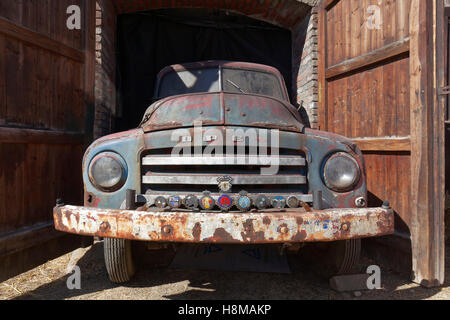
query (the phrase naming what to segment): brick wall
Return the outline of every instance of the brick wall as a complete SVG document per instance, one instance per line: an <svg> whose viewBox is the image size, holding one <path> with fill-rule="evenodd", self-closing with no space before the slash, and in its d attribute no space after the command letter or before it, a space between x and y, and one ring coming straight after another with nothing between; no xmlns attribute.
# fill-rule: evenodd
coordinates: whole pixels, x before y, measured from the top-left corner
<svg viewBox="0 0 450 320"><path fill-rule="evenodd" d="M182 0L157 0L111 0L116 6L118 13L126 13L166 8L211 8L235 12L245 15L252 18L268 22L281 27L290 28L298 23L299 20L304 17L304 13L311 7L316 5L319 0L225 0Z"/></svg>
<svg viewBox="0 0 450 320"><path fill-rule="evenodd" d="M313 7L310 13L300 22L295 26L292 32L293 62L293 92L297 106L303 106L302 111L306 113L311 127L316 128L318 124L318 103L319 99L318 94L318 39L317 35L318 19L317 7Z"/></svg>
<svg viewBox="0 0 450 320"><path fill-rule="evenodd" d="M96 5L96 64L95 87L95 109L94 132L94 138L100 137L109 133L113 130L112 125L112 121L116 108L116 94L115 85L116 74L115 65L116 67L115 53L116 9L110 0L97 0Z"/></svg>

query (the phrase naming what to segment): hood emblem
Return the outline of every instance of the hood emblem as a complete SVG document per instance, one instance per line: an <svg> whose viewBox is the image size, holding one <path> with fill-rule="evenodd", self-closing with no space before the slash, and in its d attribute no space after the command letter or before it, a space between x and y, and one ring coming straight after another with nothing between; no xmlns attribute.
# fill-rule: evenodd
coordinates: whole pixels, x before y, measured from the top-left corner
<svg viewBox="0 0 450 320"><path fill-rule="evenodd" d="M229 192L231 191L233 178L229 176L222 176L217 179L219 189L223 192Z"/></svg>

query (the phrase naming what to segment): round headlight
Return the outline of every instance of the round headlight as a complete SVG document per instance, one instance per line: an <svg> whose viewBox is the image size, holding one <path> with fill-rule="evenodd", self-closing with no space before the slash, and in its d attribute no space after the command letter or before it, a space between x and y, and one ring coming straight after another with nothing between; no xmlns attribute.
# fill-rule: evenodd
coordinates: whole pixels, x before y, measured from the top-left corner
<svg viewBox="0 0 450 320"><path fill-rule="evenodd" d="M109 152L105 152L98 155L93 158L90 164L89 171L89 176L90 180L95 187L101 190L110 192L115 191L121 188L125 182L126 178L126 165L123 159L118 155L114 153Z"/></svg>
<svg viewBox="0 0 450 320"><path fill-rule="evenodd" d="M355 185L359 180L360 176L360 169L358 164L354 158L348 154L343 152L339 152L332 155L326 162L323 169L323 173L324 181L329 188L335 191L342 192L350 191Z"/></svg>

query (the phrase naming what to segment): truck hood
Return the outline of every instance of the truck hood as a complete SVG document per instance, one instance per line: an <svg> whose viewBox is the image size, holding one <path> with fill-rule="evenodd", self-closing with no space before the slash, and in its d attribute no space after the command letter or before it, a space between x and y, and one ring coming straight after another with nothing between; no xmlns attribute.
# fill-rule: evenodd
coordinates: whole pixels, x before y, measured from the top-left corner
<svg viewBox="0 0 450 320"><path fill-rule="evenodd" d="M294 106L280 100L266 96L251 94L231 93L216 92L212 93L206 93L188 94L169 97L158 101L154 103L148 108L140 125L144 132L147 132L180 127L191 127L196 123L203 125L216 125L239 126L271 128L289 131L302 132L304 127L300 117Z"/></svg>

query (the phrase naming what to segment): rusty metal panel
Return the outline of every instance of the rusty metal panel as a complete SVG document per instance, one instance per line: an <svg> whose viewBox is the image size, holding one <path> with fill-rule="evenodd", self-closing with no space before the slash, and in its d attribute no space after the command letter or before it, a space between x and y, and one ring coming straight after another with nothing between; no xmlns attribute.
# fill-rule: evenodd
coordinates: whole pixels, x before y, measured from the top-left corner
<svg viewBox="0 0 450 320"><path fill-rule="evenodd" d="M393 234L394 228L394 216L392 209L382 208L341 209L314 210L308 211L304 209L270 210L259 212L234 213L198 212L184 211L170 212L119 210L100 209L87 207L65 206L54 208L55 229L71 233L104 237L151 241L182 242L254 243L280 243L322 241L331 241Z"/></svg>

